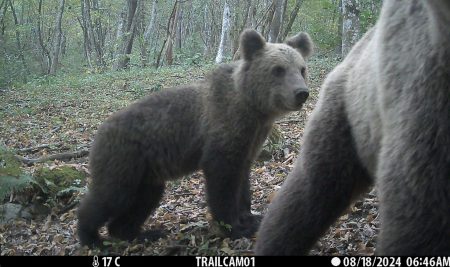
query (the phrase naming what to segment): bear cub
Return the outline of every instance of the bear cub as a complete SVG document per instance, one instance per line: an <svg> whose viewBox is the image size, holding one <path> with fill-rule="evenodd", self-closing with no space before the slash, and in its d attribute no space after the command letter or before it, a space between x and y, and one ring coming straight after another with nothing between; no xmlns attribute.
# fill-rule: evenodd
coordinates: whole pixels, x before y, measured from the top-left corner
<svg viewBox="0 0 450 267"><path fill-rule="evenodd" d="M214 219L232 226L228 233L233 238L248 237L254 234L259 224L259 218L251 213L251 195L249 182L250 168L273 124L274 120L290 111L299 110L308 96L305 59L311 54L313 44L307 33L300 33L281 44L267 43L261 35L252 29L241 33L240 44L242 59L233 63L220 65L205 80L195 84L168 89L152 94L115 113L102 124L98 131L90 153L90 170L93 178L89 190L78 211L78 234L82 245L100 245L98 229L106 223L110 235L119 239L132 240L140 235L141 226L153 210L157 208L164 191L166 181L178 178L201 169L206 177L207 203Z"/></svg>

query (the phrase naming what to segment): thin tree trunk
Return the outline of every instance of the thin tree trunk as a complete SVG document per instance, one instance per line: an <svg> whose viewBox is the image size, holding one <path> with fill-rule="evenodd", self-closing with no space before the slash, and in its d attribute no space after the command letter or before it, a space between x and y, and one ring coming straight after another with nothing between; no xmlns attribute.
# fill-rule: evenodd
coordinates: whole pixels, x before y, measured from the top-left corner
<svg viewBox="0 0 450 267"><path fill-rule="evenodd" d="M171 14L169 18L168 23L166 29L166 38L163 43L163 44L159 53L155 64L156 68L157 68L160 66L161 62L162 54L169 40L171 43L172 36L173 24L174 24L176 12L178 4L178 1L175 1Z"/></svg>
<svg viewBox="0 0 450 267"><path fill-rule="evenodd" d="M87 13L85 10L86 8L85 4L85 0L81 0L80 2L81 8L81 20L78 16L77 18L83 33L83 41L84 55L87 61L90 68L93 68L91 57L91 51L89 38L87 22L86 13Z"/></svg>
<svg viewBox="0 0 450 267"><path fill-rule="evenodd" d="M51 59L51 55L49 51L44 42L44 39L42 35L42 20L41 22L42 16L42 4L43 0L39 0L38 8L37 29L37 30L39 45L42 51L41 53L42 59L42 69L43 73L48 74L50 69Z"/></svg>
<svg viewBox="0 0 450 267"><path fill-rule="evenodd" d="M283 40L285 40L287 36L290 32L299 12L299 10L303 2L303 0L296 0L296 4L295 4L294 8L290 14L289 19L284 31L283 32L280 39Z"/></svg>
<svg viewBox="0 0 450 267"><path fill-rule="evenodd" d="M169 33L165 56L167 65L172 65L173 63L173 48L175 42L175 46L177 46L176 42L177 32L178 28L177 28L179 16L179 13L182 5L181 3L183 2L178 2L175 13L173 15L171 25L171 29Z"/></svg>
<svg viewBox="0 0 450 267"><path fill-rule="evenodd" d="M278 0L274 0L274 13L272 21L271 20L269 35L268 41L271 42L276 42L281 28L282 19L283 15L282 16L283 8L283 2L285 1Z"/></svg>
<svg viewBox="0 0 450 267"><path fill-rule="evenodd" d="M251 19L251 28L257 30L257 17L256 19L257 11L257 5L256 0L252 0L254 1L251 1L250 13Z"/></svg>
<svg viewBox="0 0 450 267"><path fill-rule="evenodd" d="M262 20L263 24L262 25L261 33L267 40L268 38L268 33L270 30L271 23L272 23L275 11L275 2L272 2L269 6L269 7L264 20Z"/></svg>
<svg viewBox="0 0 450 267"><path fill-rule="evenodd" d="M85 42L86 53L91 58L92 49L94 49L96 57L96 66L105 66L104 57L104 35L102 27L100 18L97 16L93 22L91 14L91 8L95 11L99 9L97 0L89 1L91 0L82 0L81 4L83 23L83 27ZM92 2L92 7L90 6Z"/></svg>
<svg viewBox="0 0 450 267"><path fill-rule="evenodd" d="M283 41L282 37L283 29L284 24L285 26L286 17L286 13L288 2L288 0L284 0L283 2L282 9L281 17L280 19L281 23L280 30L279 30L276 42L278 42L278 43Z"/></svg>
<svg viewBox="0 0 450 267"><path fill-rule="evenodd" d="M193 1L189 1L187 6L183 9L185 14L183 19L184 21L184 26L182 30L183 33L182 44L184 47L190 35L194 32L195 22L193 17L194 9Z"/></svg>
<svg viewBox="0 0 450 267"><path fill-rule="evenodd" d="M139 10L138 6L139 2L138 0L128 0L127 3L128 8L127 9L126 22L125 31L123 31L122 38L119 48L116 54L116 61L114 65L114 70L118 70L123 69L128 67L130 59L130 56L132 49L137 23Z"/></svg>
<svg viewBox="0 0 450 267"><path fill-rule="evenodd" d="M183 34L182 30L183 18L183 4L179 4L177 11L176 26L175 43L176 49L181 50L182 46L182 42Z"/></svg>
<svg viewBox="0 0 450 267"><path fill-rule="evenodd" d="M27 75L29 72L24 56L23 52L23 48L21 44L20 37L20 33L18 28L19 24L15 10L13 5L12 0L9 0L11 11L13 15L15 27L15 32L16 42L19 53L19 58L22 63L23 69Z"/></svg>
<svg viewBox="0 0 450 267"><path fill-rule="evenodd" d="M238 31L236 38L234 39L234 43L233 48L234 46L233 56L233 60L237 60L240 58L240 54L239 39L240 33L242 33L245 28L249 28L251 26L250 15L250 10L252 6L252 0L247 0L246 3L246 7L245 5L243 20L240 28Z"/></svg>
<svg viewBox="0 0 450 267"><path fill-rule="evenodd" d="M251 26L251 21L250 17L251 17L250 11L252 6L252 0L247 0L246 3L246 5L244 13L242 25L239 32L240 33L246 28L252 27Z"/></svg>
<svg viewBox="0 0 450 267"><path fill-rule="evenodd" d="M336 49L336 54L342 56L342 28L343 22L342 5L342 0L338 0L338 26L338 32L339 44Z"/></svg>
<svg viewBox="0 0 450 267"><path fill-rule="evenodd" d="M119 16L119 23L117 29L116 38L116 42L120 43L121 39L122 40L124 32L125 32L126 25L127 7L128 6L124 5L121 12Z"/></svg>
<svg viewBox="0 0 450 267"><path fill-rule="evenodd" d="M209 20L208 6L209 2L206 2L204 7L203 22L203 31L201 32L205 33L201 35L204 45L204 49L203 54L204 56L208 56L210 53L210 45L212 37L211 34L211 24Z"/></svg>
<svg viewBox="0 0 450 267"><path fill-rule="evenodd" d="M2 24L2 29L4 26L3 20L7 9L8 0L2 0L1 4L0 5L0 24ZM4 12L1 12L1 11L4 7ZM3 33L3 28L2 30L2 35Z"/></svg>
<svg viewBox="0 0 450 267"><path fill-rule="evenodd" d="M342 56L345 57L348 53L354 44L359 40L360 34L359 8L357 0L342 0L342 11L343 15L342 32Z"/></svg>
<svg viewBox="0 0 450 267"><path fill-rule="evenodd" d="M83 47L84 55L87 61L90 68L93 68L91 57L91 52L90 45L87 28L85 22L84 18L77 17L77 19L79 23L83 33ZM83 5L83 0L81 0L81 4ZM83 11L83 6L82 9Z"/></svg>
<svg viewBox="0 0 450 267"><path fill-rule="evenodd" d="M93 23L95 24L90 28L94 29L93 34L95 37L94 41L94 46L96 53L97 60L97 64L103 67L105 66L105 61L104 57L105 51L105 47L106 29L103 27L101 18L97 15L94 20L94 22L91 21L91 25ZM94 11L98 12L100 9L98 0L92 0L92 7Z"/></svg>
<svg viewBox="0 0 450 267"><path fill-rule="evenodd" d="M55 36L54 40L53 45L52 59L50 67L49 74L55 74L58 66L59 60L60 50L61 46L62 32L61 23L62 25L62 18L64 10L65 0L60 0L58 11L58 14L55 23L55 33L54 31Z"/></svg>
<svg viewBox="0 0 450 267"><path fill-rule="evenodd" d="M4 36L5 34L5 30L6 28L4 19L8 9L8 2L10 1L6 0L5 1L5 5L3 9L3 13L2 14L0 24L1 22L1 35Z"/></svg>
<svg viewBox="0 0 450 267"><path fill-rule="evenodd" d="M141 47L141 58L142 64L144 67L148 65L148 48L149 44L153 41L152 39L154 31L155 20L157 15L157 10L158 0L154 0L152 6L150 19L143 36L143 44Z"/></svg>
<svg viewBox="0 0 450 267"><path fill-rule="evenodd" d="M222 63L226 46L226 44L229 38L230 23L231 15L230 9L227 1L225 1L223 15L222 24L221 37L219 46L217 54L215 61L217 63Z"/></svg>
<svg viewBox="0 0 450 267"><path fill-rule="evenodd" d="M60 45L60 54L63 56L65 56L66 52L66 41L67 39L65 34L63 32Z"/></svg>

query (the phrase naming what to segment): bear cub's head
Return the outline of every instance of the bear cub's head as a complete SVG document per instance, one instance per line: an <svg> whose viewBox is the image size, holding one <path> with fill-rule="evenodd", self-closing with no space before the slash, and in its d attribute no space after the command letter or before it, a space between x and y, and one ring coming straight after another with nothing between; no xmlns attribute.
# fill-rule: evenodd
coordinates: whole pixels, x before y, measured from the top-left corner
<svg viewBox="0 0 450 267"><path fill-rule="evenodd" d="M272 115L281 115L287 112L292 111L299 110L310 94L307 85L307 68L305 60L311 55L313 47L312 41L308 34L302 32L290 38L283 43L267 43L263 37L257 32L253 30L245 30L241 35L240 39L241 59L242 59L241 70L236 73L237 77L237 81L241 88L245 88L243 93L254 103L261 112Z"/></svg>

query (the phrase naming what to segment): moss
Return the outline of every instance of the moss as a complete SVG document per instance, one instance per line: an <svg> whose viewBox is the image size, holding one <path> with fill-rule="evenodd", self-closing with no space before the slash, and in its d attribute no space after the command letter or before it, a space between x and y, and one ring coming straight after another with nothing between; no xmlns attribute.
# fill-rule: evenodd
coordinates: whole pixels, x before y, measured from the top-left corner
<svg viewBox="0 0 450 267"><path fill-rule="evenodd" d="M49 194L53 195L63 190L73 186L79 187L80 185L85 183L85 179L86 177L85 173L78 171L71 167L67 166L63 166L58 168L53 169L45 168L40 168L35 174L35 179L37 183L41 186L43 192Z"/></svg>
<svg viewBox="0 0 450 267"><path fill-rule="evenodd" d="M21 175L22 173L20 160L16 159L14 154L10 151L6 150L4 147L0 146L0 176L8 176L17 177Z"/></svg>
<svg viewBox="0 0 450 267"><path fill-rule="evenodd" d="M32 177L25 173L21 168L21 162L16 158L14 153L8 150L4 147L0 145L0 203L13 191L20 192L29 186L32 181Z"/></svg>

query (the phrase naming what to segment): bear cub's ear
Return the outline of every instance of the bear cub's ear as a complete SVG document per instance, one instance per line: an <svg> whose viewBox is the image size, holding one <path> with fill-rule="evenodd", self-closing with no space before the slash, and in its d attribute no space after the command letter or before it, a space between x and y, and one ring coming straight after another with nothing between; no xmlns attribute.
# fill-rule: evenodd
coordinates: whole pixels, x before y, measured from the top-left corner
<svg viewBox="0 0 450 267"><path fill-rule="evenodd" d="M254 30L250 29L246 29L248 30L243 31L240 37L240 45L242 56L243 59L248 61L253 59L255 54L260 50L263 49L266 43L265 39L259 33Z"/></svg>
<svg viewBox="0 0 450 267"><path fill-rule="evenodd" d="M296 35L287 39L285 43L290 46L298 50L305 59L312 55L313 49L313 44L312 40L308 34L304 32L301 32Z"/></svg>

